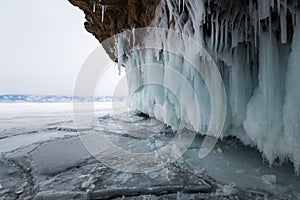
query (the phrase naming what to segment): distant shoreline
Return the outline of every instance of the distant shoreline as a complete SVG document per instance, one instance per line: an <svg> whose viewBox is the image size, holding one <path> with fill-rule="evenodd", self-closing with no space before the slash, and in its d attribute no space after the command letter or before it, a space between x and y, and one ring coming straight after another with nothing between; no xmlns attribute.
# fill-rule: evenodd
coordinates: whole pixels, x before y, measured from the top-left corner
<svg viewBox="0 0 300 200"><path fill-rule="evenodd" d="M123 101L127 99L127 97L115 97L111 96L91 97L77 97L61 95L32 95L12 94L9 94L5 95L0 95L0 103L57 103L86 102L110 102L115 101L113 102Z"/></svg>

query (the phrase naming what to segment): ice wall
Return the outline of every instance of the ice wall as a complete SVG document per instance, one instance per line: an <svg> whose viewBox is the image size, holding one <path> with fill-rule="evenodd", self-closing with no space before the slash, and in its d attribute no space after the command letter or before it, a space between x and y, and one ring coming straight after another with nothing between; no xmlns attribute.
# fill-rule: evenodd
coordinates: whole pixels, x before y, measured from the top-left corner
<svg viewBox="0 0 300 200"><path fill-rule="evenodd" d="M157 8L155 18L151 24L155 27L168 28L184 34L192 38L200 44L209 52L219 69L225 85L227 98L227 114L222 136L232 135L241 139L244 143L256 146L271 164L278 158L282 163L288 159L294 162L297 173L300 166L300 65L300 14L298 1L263 0L235 1L200 0L162 0ZM131 98L131 108L150 114L177 129L185 127L197 131L202 134L215 135L208 131L209 122L213 112L211 108L211 96L203 77L194 69L184 56L188 55L191 60L201 65L205 64L201 56L201 50L189 45L175 46L182 55L178 55L165 51L165 48L171 45L176 45L168 34L155 36L152 41L160 45L161 49L137 50L124 54L125 46L131 45L141 48L146 42L134 34L130 37L120 37L115 41L119 57L118 61L120 66L125 66L128 73L129 88L133 94ZM173 69L182 75L185 79L181 80L174 78L174 74L170 73L167 68ZM183 86L186 81L191 85L193 93L189 92L188 88ZM137 87L152 81L161 84ZM172 85L172 91L162 87L167 84ZM199 112L195 112L194 102L198 102ZM139 68L142 64L149 66ZM162 69L161 65L168 66Z"/></svg>
<svg viewBox="0 0 300 200"><path fill-rule="evenodd" d="M298 24L295 28L295 31L292 44L292 50L290 53L287 68L285 86L285 94L286 92L283 110L283 118L284 130L283 135L286 142L286 154L289 154L294 163L298 170L299 169L300 163L300 148L299 146L300 140L300 82L300 27ZM300 13L298 10L297 15L297 21L300 22Z"/></svg>

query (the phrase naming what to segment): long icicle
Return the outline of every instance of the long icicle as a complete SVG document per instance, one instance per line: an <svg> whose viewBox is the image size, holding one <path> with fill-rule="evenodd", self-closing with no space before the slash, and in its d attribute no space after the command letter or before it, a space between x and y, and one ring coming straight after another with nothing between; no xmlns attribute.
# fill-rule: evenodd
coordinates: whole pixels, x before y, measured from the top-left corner
<svg viewBox="0 0 300 200"><path fill-rule="evenodd" d="M106 9L106 6L102 5L101 8L102 6L101 10L102 8L102 23L104 21L104 17Z"/></svg>
<svg viewBox="0 0 300 200"><path fill-rule="evenodd" d="M277 0L277 7L278 17L280 14L280 10L281 5L280 1L282 0Z"/></svg>
<svg viewBox="0 0 300 200"><path fill-rule="evenodd" d="M282 44L286 44L287 42L287 29L286 14L286 10L284 7L282 10L281 8L280 17L280 22L281 30L280 28L281 36L281 40Z"/></svg>

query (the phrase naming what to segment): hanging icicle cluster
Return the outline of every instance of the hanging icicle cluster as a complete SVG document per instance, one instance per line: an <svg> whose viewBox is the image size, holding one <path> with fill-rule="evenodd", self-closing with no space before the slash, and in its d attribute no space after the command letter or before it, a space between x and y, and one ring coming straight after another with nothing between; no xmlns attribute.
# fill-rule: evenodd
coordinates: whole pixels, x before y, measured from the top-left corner
<svg viewBox="0 0 300 200"><path fill-rule="evenodd" d="M299 0L241 0L237 1L227 0L162 0L156 10L156 14L151 26L169 28L182 33L192 38L208 50L218 66L224 82L228 99L228 113L223 135L230 135L235 136L245 143L256 146L271 164L278 158L283 162L288 159L294 162L295 170L299 173L300 165L300 127L299 123L300 115L300 78L300 70L296 63L300 63L299 51L300 17ZM132 55L126 55L127 60L119 60L119 66L123 65L129 68L138 64L142 65L146 63L162 63L180 71L186 78L192 82L202 104L200 116L201 120L199 128L195 128L190 104L192 100L188 98L181 99L184 106L182 111L186 114L183 125L201 133L205 133L210 113L210 97L201 78L188 69L188 63L164 51L138 52ZM134 96L132 103L133 108L150 114L175 128L177 120L181 117L169 94L158 88L144 89ZM161 77L161 82L173 79L163 72L150 71L137 73L134 77L129 77L129 88L135 88L135 83L139 83L152 76ZM115 45L121 53L120 49L124 48L124 41L138 45L135 38L124 37L117 40ZM154 102L161 102L168 114L152 111L151 107ZM190 46L177 47L187 55L198 51ZM154 38L161 41L161 46L167 46L168 36ZM178 95L185 94L185 89L178 85L177 89ZM179 83L174 82L174 88Z"/></svg>
<svg viewBox="0 0 300 200"><path fill-rule="evenodd" d="M101 2L101 0L99 0L99 2L98 3L94 2L92 10L93 10L93 13L96 13L97 9L100 9L101 11L101 20L103 23L106 9L106 5L102 5Z"/></svg>

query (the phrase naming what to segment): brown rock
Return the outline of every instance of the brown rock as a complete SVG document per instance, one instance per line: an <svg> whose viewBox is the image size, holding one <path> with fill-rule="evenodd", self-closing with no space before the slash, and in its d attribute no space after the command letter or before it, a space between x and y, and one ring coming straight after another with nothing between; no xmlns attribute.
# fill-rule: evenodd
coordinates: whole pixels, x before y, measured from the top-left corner
<svg viewBox="0 0 300 200"><path fill-rule="evenodd" d="M159 2L159 0L96 0L69 0L73 5L78 7L83 10L86 16L86 20L85 25L86 30L94 35L98 41L102 44L104 48L112 60L116 61L117 59L116 53L114 51L114 44L108 43L103 44L104 41L109 38L120 32L134 28L146 27L150 24L155 15L155 10ZM105 15L102 23L102 6L106 7L105 8ZM94 4L96 8L94 13Z"/></svg>

